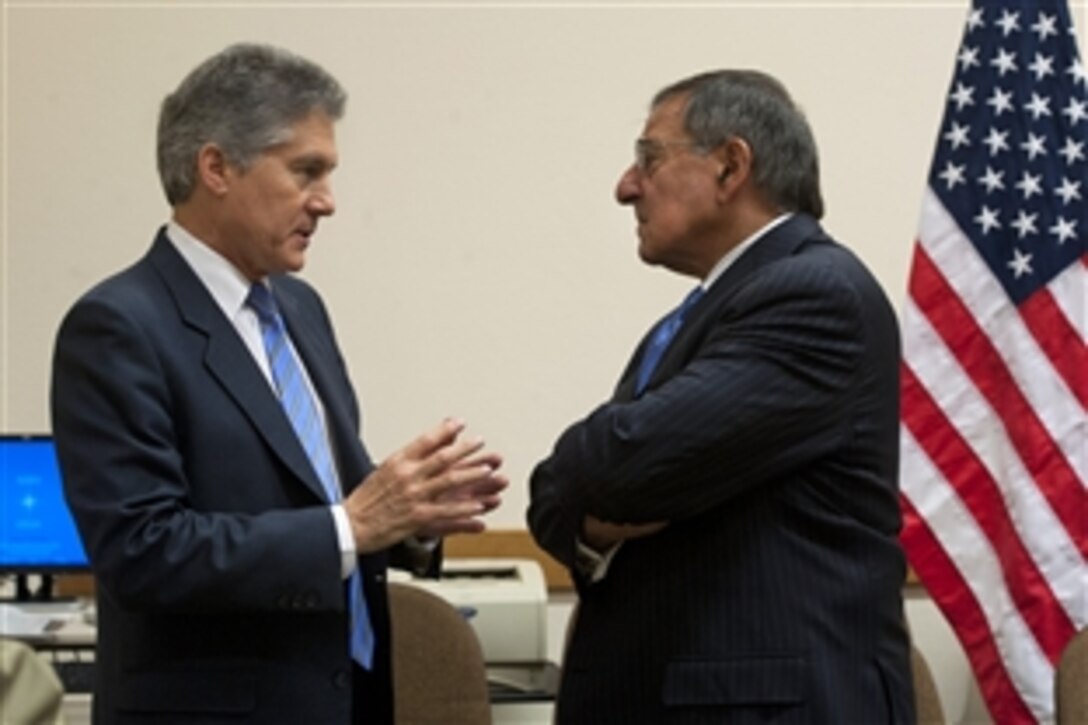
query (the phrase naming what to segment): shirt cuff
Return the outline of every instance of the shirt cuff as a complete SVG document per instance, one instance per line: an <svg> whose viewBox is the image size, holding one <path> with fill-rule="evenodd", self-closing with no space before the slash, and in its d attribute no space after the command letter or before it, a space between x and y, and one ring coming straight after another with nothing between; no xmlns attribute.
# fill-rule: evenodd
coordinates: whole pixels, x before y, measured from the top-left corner
<svg viewBox="0 0 1088 725"><path fill-rule="evenodd" d="M618 542L602 552L594 550L580 540L576 540L576 553L575 562L578 572L591 583L596 583L605 578L612 559L623 543Z"/></svg>
<svg viewBox="0 0 1088 725"><path fill-rule="evenodd" d="M340 553L341 569L341 577L346 580L354 571L357 565L357 551L347 514L342 505L337 504L330 507L336 530Z"/></svg>

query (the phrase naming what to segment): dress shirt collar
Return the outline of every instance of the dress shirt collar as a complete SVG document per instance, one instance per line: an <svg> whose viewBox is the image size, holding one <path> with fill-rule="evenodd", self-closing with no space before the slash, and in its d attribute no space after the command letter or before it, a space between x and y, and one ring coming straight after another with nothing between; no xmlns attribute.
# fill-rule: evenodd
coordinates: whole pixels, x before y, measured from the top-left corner
<svg viewBox="0 0 1088 725"><path fill-rule="evenodd" d="M233 321L244 308L251 283L233 264L207 244L199 240L175 221L171 219L166 226L167 237L193 270L228 318Z"/></svg>
<svg viewBox="0 0 1088 725"><path fill-rule="evenodd" d="M785 213L773 219L743 241L738 245L727 252L716 264L701 284L706 292L742 254L757 241L773 229L781 224L791 217L793 213Z"/></svg>

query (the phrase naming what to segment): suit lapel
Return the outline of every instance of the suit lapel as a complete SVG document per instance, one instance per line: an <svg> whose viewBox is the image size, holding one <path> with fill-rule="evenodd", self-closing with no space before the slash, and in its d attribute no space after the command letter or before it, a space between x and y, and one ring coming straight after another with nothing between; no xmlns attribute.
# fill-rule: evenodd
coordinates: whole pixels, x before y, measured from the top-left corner
<svg viewBox="0 0 1088 725"><path fill-rule="evenodd" d="M200 280L161 231L147 257L171 294L178 313L188 326L204 335L206 340L204 359L208 371L244 412L260 436L265 439L269 447L297 477L323 501L326 497L314 470L279 402L232 324L224 315Z"/></svg>

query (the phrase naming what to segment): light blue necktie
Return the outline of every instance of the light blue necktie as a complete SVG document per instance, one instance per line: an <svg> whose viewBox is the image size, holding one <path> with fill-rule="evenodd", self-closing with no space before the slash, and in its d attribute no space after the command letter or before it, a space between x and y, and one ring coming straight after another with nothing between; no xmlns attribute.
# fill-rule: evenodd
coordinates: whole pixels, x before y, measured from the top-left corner
<svg viewBox="0 0 1088 725"><path fill-rule="evenodd" d="M306 383L299 365L288 344L287 333L273 297L267 287L260 283L254 283L246 302L257 314L274 384L281 403L320 480L331 504L341 500L337 479L323 419ZM357 567L349 577L348 584L351 621L350 643L352 658L365 669L370 669L373 655L374 639L362 589L361 579Z"/></svg>
<svg viewBox="0 0 1088 725"><path fill-rule="evenodd" d="M702 286L698 286L689 293L678 307L671 312L656 328L651 339L643 353L636 381L635 395L640 395L644 391L660 361L672 340L681 327L688 310L700 299L704 292Z"/></svg>

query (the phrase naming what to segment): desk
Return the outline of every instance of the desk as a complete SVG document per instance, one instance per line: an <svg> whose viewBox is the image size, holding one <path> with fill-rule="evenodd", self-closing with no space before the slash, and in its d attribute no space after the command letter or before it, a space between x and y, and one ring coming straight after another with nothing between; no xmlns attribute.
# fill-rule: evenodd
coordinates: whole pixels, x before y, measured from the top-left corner
<svg viewBox="0 0 1088 725"><path fill-rule="evenodd" d="M559 671L554 663L544 662L535 664L510 663L488 667L491 698L491 712L493 725L551 725ZM84 693L70 693L64 696L63 710L67 725L90 725L92 695Z"/></svg>
<svg viewBox="0 0 1088 725"><path fill-rule="evenodd" d="M493 703L491 709L492 725L552 725L554 707L552 703L513 703L497 704Z"/></svg>
<svg viewBox="0 0 1088 725"><path fill-rule="evenodd" d="M65 719L66 725L90 725L91 721L91 702L92 696L88 694L66 694L63 699L63 714Z"/></svg>
<svg viewBox="0 0 1088 725"><path fill-rule="evenodd" d="M0 635L20 640L37 649L93 647L96 639L96 629L90 615L93 611L93 604L86 600L68 600L45 602L0 602Z"/></svg>
<svg viewBox="0 0 1088 725"><path fill-rule="evenodd" d="M554 704L559 680L559 669L554 663L546 661L538 663L494 663L487 666L493 725L548 725L552 724Z"/></svg>
<svg viewBox="0 0 1088 725"><path fill-rule="evenodd" d="M559 678L559 669L552 661L530 663L488 663L487 668L493 725L550 725ZM40 625L32 632L6 632L29 643L42 653L45 659L93 658L96 631L85 615L87 602L20 605L20 613L40 617L41 621L60 622L58 626L44 627ZM84 693L70 693L64 696L63 706L65 718L69 725L89 725L92 695ZM12 630L16 624L15 618L8 616L0 630ZM17 624L30 626L29 619Z"/></svg>

